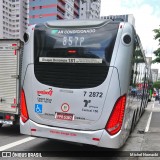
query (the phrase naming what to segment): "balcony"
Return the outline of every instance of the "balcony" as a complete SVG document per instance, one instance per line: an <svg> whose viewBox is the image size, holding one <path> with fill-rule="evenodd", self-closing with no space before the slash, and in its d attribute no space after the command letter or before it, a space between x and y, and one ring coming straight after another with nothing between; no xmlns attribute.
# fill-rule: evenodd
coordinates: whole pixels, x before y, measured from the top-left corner
<svg viewBox="0 0 160 160"><path fill-rule="evenodd" d="M76 9L74 9L74 15L79 16L79 11Z"/></svg>
<svg viewBox="0 0 160 160"><path fill-rule="evenodd" d="M76 0L74 2L74 7L78 9L79 9L79 2Z"/></svg>
<svg viewBox="0 0 160 160"><path fill-rule="evenodd" d="M64 13L60 12L62 11L57 10L58 12L57 13L57 17L60 19L64 19Z"/></svg>
<svg viewBox="0 0 160 160"><path fill-rule="evenodd" d="M58 2L62 3L64 6L66 4L65 0L59 0Z"/></svg>
<svg viewBox="0 0 160 160"><path fill-rule="evenodd" d="M79 19L79 15L75 16L77 15L74 15L73 19Z"/></svg>
<svg viewBox="0 0 160 160"><path fill-rule="evenodd" d="M63 12L65 12L65 6L60 2L58 2L57 7L57 8Z"/></svg>

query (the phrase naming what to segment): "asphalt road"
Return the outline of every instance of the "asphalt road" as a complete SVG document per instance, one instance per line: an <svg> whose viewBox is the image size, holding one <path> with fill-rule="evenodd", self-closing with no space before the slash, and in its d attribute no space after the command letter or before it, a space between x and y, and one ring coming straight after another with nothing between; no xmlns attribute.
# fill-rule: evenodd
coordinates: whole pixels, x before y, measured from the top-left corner
<svg viewBox="0 0 160 160"><path fill-rule="evenodd" d="M110 153L116 151L130 151L128 152L137 151L160 151L160 105L158 101L153 101L149 103L147 108L137 125L133 132L129 137L126 143L121 149L117 150L105 149L99 148L92 146L85 146L59 141L49 139L41 138L31 138L27 136L23 135L20 134L19 130L19 126L10 126L6 125L1 128L0 131L0 151L4 152L3 154L5 155L5 152L16 151L24 152L24 153L28 151L30 152L34 151L37 152L37 156L40 156L36 159L62 159L68 160L77 159L75 160L84 159L106 159L106 157L102 157L100 154L104 152L106 152ZM116 158L117 159L148 159L145 157L118 157L118 155L115 155ZM98 152L96 151L99 151L97 156L89 158L90 157L86 158L82 157L84 155L85 157L87 153L94 154ZM41 154L41 151L44 156L46 152L48 156L52 157L40 158ZM74 154L70 157L68 157L67 153ZM36 158L22 158L25 159L34 159ZM160 159L160 154L159 152L159 156L157 159ZM14 159L19 159L17 158L11 158ZM116 159L113 158L108 158L110 159ZM129 153L127 152L122 152L125 153ZM156 159L155 156L153 159ZM9 158L4 158L7 159L11 159ZM76 153L78 153L77 157ZM23 156L25 157L25 153ZM99 156L101 157L96 157Z"/></svg>

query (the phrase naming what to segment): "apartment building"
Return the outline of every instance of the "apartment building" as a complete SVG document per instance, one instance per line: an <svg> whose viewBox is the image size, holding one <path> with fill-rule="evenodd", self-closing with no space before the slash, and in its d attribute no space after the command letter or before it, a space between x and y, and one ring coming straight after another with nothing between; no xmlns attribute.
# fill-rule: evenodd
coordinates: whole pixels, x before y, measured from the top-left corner
<svg viewBox="0 0 160 160"><path fill-rule="evenodd" d="M99 19L100 17L100 16L101 0L80 0L80 19Z"/></svg>
<svg viewBox="0 0 160 160"><path fill-rule="evenodd" d="M152 78L153 82L156 82L158 79L158 71L160 70L156 69L151 69L152 74Z"/></svg>
<svg viewBox="0 0 160 160"><path fill-rule="evenodd" d="M100 18L100 10L101 0L29 0L29 23L30 25L44 22L52 20L71 19L93 19Z"/></svg>
<svg viewBox="0 0 160 160"><path fill-rule="evenodd" d="M29 23L30 25L40 23L47 21L53 20L68 19L75 19L79 18L79 0L30 0L29 3Z"/></svg>
<svg viewBox="0 0 160 160"><path fill-rule="evenodd" d="M23 35L26 30L28 23L28 9L29 1L27 0L1 0L0 3L0 38L6 39L10 38L14 38L18 39L18 38L22 39Z"/></svg>
<svg viewBox="0 0 160 160"><path fill-rule="evenodd" d="M129 22L130 23L135 27L135 19L133 15L134 14L126 14L124 15L115 15L101 16L101 19L112 19L113 21L116 20L120 20L125 22Z"/></svg>

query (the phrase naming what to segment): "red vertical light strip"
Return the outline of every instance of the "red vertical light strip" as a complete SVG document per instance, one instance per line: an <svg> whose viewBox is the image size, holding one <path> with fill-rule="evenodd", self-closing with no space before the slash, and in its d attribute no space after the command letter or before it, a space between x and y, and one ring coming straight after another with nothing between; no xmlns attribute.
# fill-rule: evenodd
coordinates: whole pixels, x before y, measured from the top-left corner
<svg viewBox="0 0 160 160"><path fill-rule="evenodd" d="M16 104L16 99L14 97L14 104Z"/></svg>
<svg viewBox="0 0 160 160"><path fill-rule="evenodd" d="M18 54L17 53L16 49L15 51L14 49L14 55Z"/></svg>
<svg viewBox="0 0 160 160"><path fill-rule="evenodd" d="M12 44L12 46L17 46L17 44Z"/></svg>
<svg viewBox="0 0 160 160"><path fill-rule="evenodd" d="M14 100L13 104L16 104L16 99L14 97L14 99L13 102ZM11 108L16 108L16 105L12 105Z"/></svg>

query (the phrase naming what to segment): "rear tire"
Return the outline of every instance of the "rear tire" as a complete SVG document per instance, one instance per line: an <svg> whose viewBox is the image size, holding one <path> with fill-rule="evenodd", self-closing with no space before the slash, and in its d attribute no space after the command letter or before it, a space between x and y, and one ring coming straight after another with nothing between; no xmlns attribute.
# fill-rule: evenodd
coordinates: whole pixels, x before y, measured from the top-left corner
<svg viewBox="0 0 160 160"><path fill-rule="evenodd" d="M0 128L1 128L3 124L0 124Z"/></svg>

